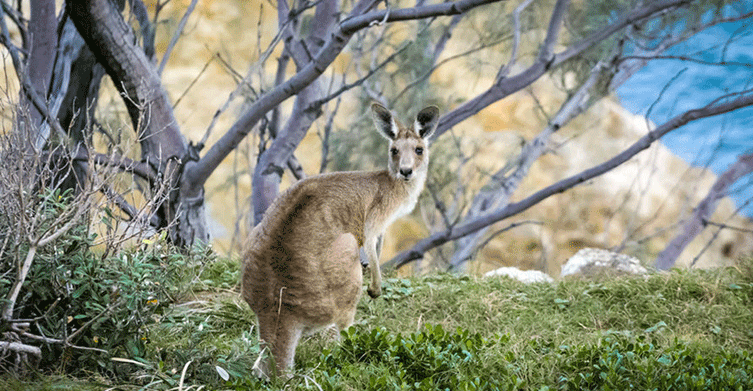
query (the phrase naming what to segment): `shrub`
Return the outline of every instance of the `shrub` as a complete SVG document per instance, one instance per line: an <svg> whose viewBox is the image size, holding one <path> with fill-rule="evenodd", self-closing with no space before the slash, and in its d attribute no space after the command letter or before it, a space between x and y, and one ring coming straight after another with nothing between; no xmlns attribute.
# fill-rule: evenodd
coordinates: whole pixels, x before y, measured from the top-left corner
<svg viewBox="0 0 753 391"><path fill-rule="evenodd" d="M55 243L38 251L17 304L17 318L33 319L29 333L45 337L48 343L41 346L43 350L41 367L76 373L78 368L90 371L98 369L114 375L113 357L137 358L142 356L147 342L146 326L154 321L185 287L185 280L196 263L192 257L176 254L170 255L151 249L125 251L118 255L103 259L89 249L95 237L86 235L86 227L79 226L60 238ZM12 281L3 279L0 283L0 294L5 294ZM31 344L35 341L28 334L20 334L21 338Z"/></svg>
<svg viewBox="0 0 753 391"><path fill-rule="evenodd" d="M753 359L748 351L717 348L711 355L708 348L701 348L692 344L679 340L664 348L657 346L643 338L637 341L632 341L615 336L608 336L596 344L563 349L560 354L562 374L558 380L560 390L739 390L753 389Z"/></svg>
<svg viewBox="0 0 753 391"><path fill-rule="evenodd" d="M445 331L441 325L432 325L428 324L421 331L405 336L388 332L385 328L376 328L368 332L352 327L341 332L342 342L331 350L325 348L317 365L321 365L321 384L324 389L337 389L338 379L349 374L358 374L366 365L371 372L376 368L383 368L382 373L370 376L363 389L370 390L477 390L500 389L496 382L508 383L510 379L502 381L498 374L480 377L478 369L484 366L480 353L492 343L479 334L459 328L453 333ZM506 341L508 337L502 336L502 342Z"/></svg>

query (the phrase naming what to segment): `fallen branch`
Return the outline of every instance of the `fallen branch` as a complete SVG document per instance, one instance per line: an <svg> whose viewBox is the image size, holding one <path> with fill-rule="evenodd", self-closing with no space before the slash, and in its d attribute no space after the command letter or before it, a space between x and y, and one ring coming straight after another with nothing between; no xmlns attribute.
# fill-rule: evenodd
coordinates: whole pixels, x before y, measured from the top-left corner
<svg viewBox="0 0 753 391"><path fill-rule="evenodd" d="M10 350L19 353L24 353L33 355L38 358L41 358L41 349L38 347L25 344L17 342L0 341L0 351Z"/></svg>

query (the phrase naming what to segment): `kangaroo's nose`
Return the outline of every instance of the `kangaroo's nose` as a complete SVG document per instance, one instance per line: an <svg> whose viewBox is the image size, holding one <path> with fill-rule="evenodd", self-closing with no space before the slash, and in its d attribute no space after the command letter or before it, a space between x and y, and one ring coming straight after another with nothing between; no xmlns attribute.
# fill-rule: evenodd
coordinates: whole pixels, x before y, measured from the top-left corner
<svg viewBox="0 0 753 391"><path fill-rule="evenodd" d="M410 176L412 173L412 169L410 168L401 168L399 171L402 176L406 178L410 177Z"/></svg>

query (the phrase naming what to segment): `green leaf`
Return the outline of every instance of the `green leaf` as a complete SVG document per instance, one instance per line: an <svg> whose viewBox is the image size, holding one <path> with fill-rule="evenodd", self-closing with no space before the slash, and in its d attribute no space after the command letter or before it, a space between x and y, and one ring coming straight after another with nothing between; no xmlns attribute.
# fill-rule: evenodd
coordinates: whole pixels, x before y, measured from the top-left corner
<svg viewBox="0 0 753 391"><path fill-rule="evenodd" d="M644 332L648 334L653 333L667 327L667 324L663 321L659 321L659 322L652 326L646 329Z"/></svg>

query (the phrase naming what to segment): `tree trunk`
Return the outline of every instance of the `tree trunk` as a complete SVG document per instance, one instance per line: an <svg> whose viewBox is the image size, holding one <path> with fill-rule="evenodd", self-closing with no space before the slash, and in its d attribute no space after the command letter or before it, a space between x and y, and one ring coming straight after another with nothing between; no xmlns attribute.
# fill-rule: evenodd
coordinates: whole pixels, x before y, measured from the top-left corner
<svg viewBox="0 0 753 391"><path fill-rule="evenodd" d="M57 40L57 26L55 12L55 0L32 0L31 5L31 17L28 24L29 28L29 35L28 40L25 44L25 49L29 54L25 71L28 75L32 87L40 97L46 98L52 73L52 68ZM21 93L21 107L22 114L20 118L25 121L34 148L37 152L44 146L49 136L49 127L41 127L44 120L42 113L26 99L26 94Z"/></svg>
<svg viewBox="0 0 753 391"><path fill-rule="evenodd" d="M61 22L54 65L48 94L50 115L58 120L62 128L66 130L72 144L67 147L75 149L70 151L70 155L76 155L79 148L84 149L92 143L92 124L102 78L105 73L104 69L97 61L93 54L88 48L70 18L65 17ZM88 161L73 159L67 163L72 165L72 170L65 170L64 177L59 184L62 189L75 189L76 193L84 189L88 171ZM43 123L42 128L49 129L49 124ZM50 130L45 130L48 135Z"/></svg>
<svg viewBox="0 0 753 391"><path fill-rule="evenodd" d="M175 120L172 106L154 66L141 48L137 46L134 34L120 13L109 0L83 0L67 2L70 16L85 41L123 96L127 109L141 146L142 159L156 169L161 182L150 184L155 195L164 197L156 212L159 218L159 229L169 229L169 238L178 245L189 246L198 241L205 242L209 240L205 214L203 185L196 185L183 179L182 173L189 156L189 147Z"/></svg>
<svg viewBox="0 0 753 391"><path fill-rule="evenodd" d="M297 95L291 117L283 130L275 139L270 147L261 155L253 175L252 197L254 218L254 225L260 222L266 209L270 206L279 193L279 185L286 165L296 148L303 139L314 120L318 117L318 113L311 112L305 109L318 95L318 83L313 83Z"/></svg>
<svg viewBox="0 0 753 391"><path fill-rule="evenodd" d="M62 127L69 131L72 141L89 143L91 139L91 130L102 78L105 74L105 70L88 47L78 32L72 20L67 18L62 27L58 45L58 53L55 63L50 98L53 109L60 108L55 111Z"/></svg>
<svg viewBox="0 0 753 391"><path fill-rule="evenodd" d="M33 86L41 96L47 96L52 70L53 60L55 56L57 40L57 24L55 12L55 4L54 0L33 0L31 3L31 17L29 25L29 42L27 42L30 53L28 65L27 69ZM36 110L33 111L41 118L41 114Z"/></svg>
<svg viewBox="0 0 753 391"><path fill-rule="evenodd" d="M299 92L296 96L293 110L283 130L278 134L269 149L263 152L254 171L252 185L252 196L253 224L258 224L261 220L265 211L272 203L279 193L279 186L284 170L296 149L313 123L321 114L320 106L314 103L323 96L318 81L314 80L311 84ZM280 19L280 26L285 26L284 31L286 53L290 55L299 71L312 61L310 54L318 52L321 48L330 29L334 24L339 13L339 3L334 0L325 0L318 4L315 13L310 34L305 40L296 37L289 23L285 23L286 19L290 13L285 2L278 2L278 15Z"/></svg>

